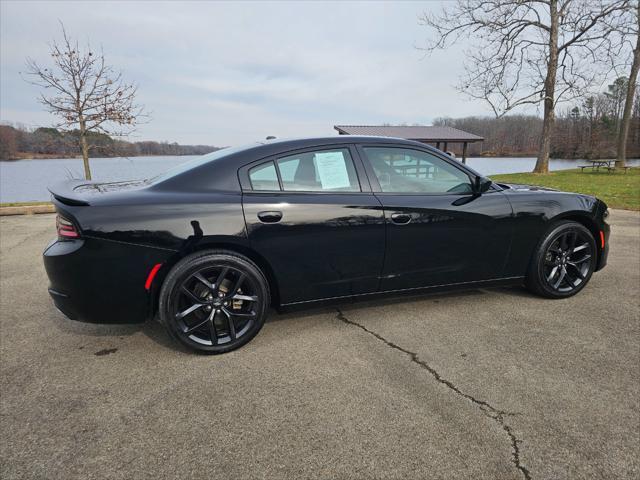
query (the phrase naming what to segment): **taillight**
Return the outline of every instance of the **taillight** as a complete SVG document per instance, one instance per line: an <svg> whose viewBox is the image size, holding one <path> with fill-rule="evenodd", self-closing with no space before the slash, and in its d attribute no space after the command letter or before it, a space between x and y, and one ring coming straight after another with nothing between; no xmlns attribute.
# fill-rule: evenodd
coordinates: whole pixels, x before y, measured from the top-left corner
<svg viewBox="0 0 640 480"><path fill-rule="evenodd" d="M80 236L78 231L72 222L66 218L59 214L56 217L56 224L57 232L59 237L68 239L73 238L79 238Z"/></svg>

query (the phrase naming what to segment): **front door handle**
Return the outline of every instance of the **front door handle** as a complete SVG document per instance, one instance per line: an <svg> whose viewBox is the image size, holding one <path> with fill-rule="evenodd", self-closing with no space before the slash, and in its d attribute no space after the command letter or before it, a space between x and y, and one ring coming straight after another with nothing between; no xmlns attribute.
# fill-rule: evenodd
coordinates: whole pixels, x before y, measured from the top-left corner
<svg viewBox="0 0 640 480"><path fill-rule="evenodd" d="M411 220L411 216L409 214L403 213L395 213L391 215L391 219L393 223L400 225L408 224Z"/></svg>
<svg viewBox="0 0 640 480"><path fill-rule="evenodd" d="M281 211L262 211L257 214L258 219L263 223L278 223L282 219L283 215Z"/></svg>

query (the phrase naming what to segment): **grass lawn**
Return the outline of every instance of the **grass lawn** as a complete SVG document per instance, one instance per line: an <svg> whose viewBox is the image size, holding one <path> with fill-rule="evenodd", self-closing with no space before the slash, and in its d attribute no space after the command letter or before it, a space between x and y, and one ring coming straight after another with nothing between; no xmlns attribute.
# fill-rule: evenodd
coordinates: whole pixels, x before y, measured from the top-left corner
<svg viewBox="0 0 640 480"><path fill-rule="evenodd" d="M605 202L609 207L614 208L632 210L640 210L640 168L632 168L626 174L620 171L609 173L605 171L595 172L585 169L584 173L577 169L557 171L546 174L540 174L526 173L491 175L491 179L498 182L515 183L543 186L565 191L594 195Z"/></svg>

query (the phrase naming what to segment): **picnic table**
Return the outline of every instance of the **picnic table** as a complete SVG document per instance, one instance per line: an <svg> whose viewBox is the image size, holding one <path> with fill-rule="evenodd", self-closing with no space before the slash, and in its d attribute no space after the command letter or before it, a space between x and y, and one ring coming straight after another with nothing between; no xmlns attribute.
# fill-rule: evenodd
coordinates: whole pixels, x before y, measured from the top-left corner
<svg viewBox="0 0 640 480"><path fill-rule="evenodd" d="M600 167L606 168L609 174L610 173L616 170L615 160L584 160L591 165L580 165L581 172L583 172L585 168L590 168L594 171L599 171ZM623 169L625 174L631 167L630 166L619 167Z"/></svg>
<svg viewBox="0 0 640 480"><path fill-rule="evenodd" d="M591 165L583 165L579 166L582 172L586 168L591 168L593 172L593 170L599 171L600 167L606 168L610 173L614 168L615 160L585 160Z"/></svg>

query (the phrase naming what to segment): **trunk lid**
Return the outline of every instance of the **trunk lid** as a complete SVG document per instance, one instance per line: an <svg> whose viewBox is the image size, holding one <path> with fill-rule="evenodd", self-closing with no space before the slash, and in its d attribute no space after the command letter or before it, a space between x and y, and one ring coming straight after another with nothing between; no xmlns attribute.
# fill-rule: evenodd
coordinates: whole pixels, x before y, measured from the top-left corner
<svg viewBox="0 0 640 480"><path fill-rule="evenodd" d="M64 204L72 206L88 206L114 194L129 192L147 187L149 184L147 180L122 181L118 182L100 182L84 180L68 180L66 181L57 183L48 187L49 191L56 200Z"/></svg>

